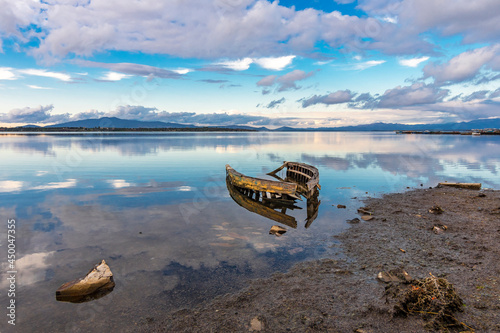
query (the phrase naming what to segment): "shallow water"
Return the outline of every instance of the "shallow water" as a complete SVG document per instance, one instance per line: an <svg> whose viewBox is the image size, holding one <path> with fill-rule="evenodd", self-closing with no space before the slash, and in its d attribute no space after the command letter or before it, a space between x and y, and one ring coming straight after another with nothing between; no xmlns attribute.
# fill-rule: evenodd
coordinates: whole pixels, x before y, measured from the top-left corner
<svg viewBox="0 0 500 333"><path fill-rule="evenodd" d="M341 256L333 236L349 226L345 220L355 217L355 211L363 198L406 189L434 186L440 181L482 182L484 187L500 189L500 136L400 135L389 133L316 132L312 133L166 133L56 134L0 134L0 217L3 222L0 226L1 259L0 304L4 310L12 297L7 297L7 220L16 219L16 326L1 325L11 331L35 331L78 332L110 330L114 332L133 331L136 326L170 311L208 301L217 295L243 288L249 278L263 277L287 269L296 262L314 258ZM319 169L321 186L318 216L306 229L306 201L297 203L302 209L287 211L299 222L296 229L284 226L288 231L280 238L268 234L270 227L278 223L244 209L230 198L225 181L225 163L245 174L260 177L279 166L286 160L313 164ZM96 301L78 304L55 301L55 290L63 283L83 276L102 259L106 260L114 275L116 286L111 293ZM347 209L337 209L337 204L347 205Z"/></svg>

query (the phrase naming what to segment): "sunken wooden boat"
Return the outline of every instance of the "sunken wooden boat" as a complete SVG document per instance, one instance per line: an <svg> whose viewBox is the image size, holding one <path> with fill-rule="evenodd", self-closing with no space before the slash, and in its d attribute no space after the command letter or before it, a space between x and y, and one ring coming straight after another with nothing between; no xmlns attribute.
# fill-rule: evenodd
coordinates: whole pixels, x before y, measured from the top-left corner
<svg viewBox="0 0 500 333"><path fill-rule="evenodd" d="M233 186L240 188L248 189L259 193L259 194L265 195L270 194L271 198L282 197L286 198L287 196L296 199L301 199L297 194L297 189L298 185L296 183L263 179L261 178L250 177L238 172L229 165L226 165L226 175Z"/></svg>
<svg viewBox="0 0 500 333"><path fill-rule="evenodd" d="M295 217L286 214L286 209L302 209L299 207L294 205L295 200L288 200L275 198L275 199L260 195L259 192L248 189L237 187L232 184L229 175L226 179L226 184L231 198L239 205L249 211L283 224L292 228L297 228L297 222Z"/></svg>
<svg viewBox="0 0 500 333"><path fill-rule="evenodd" d="M287 209L303 209L295 205L297 199L301 200L300 195L304 196L307 200L307 208L306 229L317 218L320 202L318 198L320 186L319 183L319 171L314 167L303 163L293 162L285 162L282 166L268 174L278 179L278 181L246 176L238 172L228 165L226 165L226 182L230 195L234 201L247 210L294 228L297 227L296 219L292 216L286 214ZM285 179L280 178L277 173L287 167Z"/></svg>
<svg viewBox="0 0 500 333"><path fill-rule="evenodd" d="M312 196L318 188L319 191L321 188L319 181L319 172L317 168L313 166L304 163L294 162L285 161L280 167L274 170L268 174L284 182L289 182L297 184L297 189L298 193L308 198ZM286 168L286 178L284 179L280 178L277 173L285 168Z"/></svg>

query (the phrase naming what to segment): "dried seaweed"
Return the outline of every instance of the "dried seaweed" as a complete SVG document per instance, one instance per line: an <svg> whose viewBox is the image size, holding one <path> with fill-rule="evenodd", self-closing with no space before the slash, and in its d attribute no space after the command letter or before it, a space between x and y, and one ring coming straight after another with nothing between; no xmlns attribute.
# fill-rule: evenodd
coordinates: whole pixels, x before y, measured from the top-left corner
<svg viewBox="0 0 500 333"><path fill-rule="evenodd" d="M428 278L414 280L405 293L401 302L394 307L394 316L407 316L413 314L421 315L427 323L426 328L447 332L449 328L469 327L455 318L453 313L457 311L462 311L463 301L456 292L452 284L443 278L438 278L431 274Z"/></svg>

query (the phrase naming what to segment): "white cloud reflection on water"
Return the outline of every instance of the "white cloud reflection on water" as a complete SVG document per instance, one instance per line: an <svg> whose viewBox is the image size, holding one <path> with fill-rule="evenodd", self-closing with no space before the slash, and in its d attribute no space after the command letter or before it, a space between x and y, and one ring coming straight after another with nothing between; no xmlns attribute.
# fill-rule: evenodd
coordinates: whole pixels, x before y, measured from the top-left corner
<svg viewBox="0 0 500 333"><path fill-rule="evenodd" d="M24 183L23 181L17 181L7 180L3 180L5 181L0 181L0 192L16 192L20 191L23 187Z"/></svg>
<svg viewBox="0 0 500 333"><path fill-rule="evenodd" d="M229 287L229 279L265 275L294 261L313 256L317 243L327 247L332 242L331 235L344 227L344 222L350 213L333 209L332 204L356 205L350 197L397 190L423 183L432 186L443 180L478 181L500 188L500 158L494 152L500 149L500 137L420 136L397 136L391 133L245 133L222 135L111 135L94 138L82 136L44 136L40 138L17 136L12 140L0 140L0 151L8 153L10 166L2 173L0 211L19 220L19 243L27 262L35 261L40 264L26 265L25 281L31 281L20 294L24 304L20 312L27 325L49 328L56 321L77 323L83 329L91 329L84 315L67 305L53 302L53 292L63 283L82 276L97 262L105 258L116 277L117 288L102 300L111 299L114 305L93 313L97 322L113 321L119 327L126 327L130 322L120 316L121 311L128 312L132 303L138 314L146 316L157 307L164 310L186 303L188 293L195 300L212 297L209 291ZM243 173L260 176L280 165L285 160L296 160L316 165L320 169L322 190L319 217L308 230L304 229L302 211L296 211L300 227L279 238L267 234L273 222L244 210L229 199L224 181L224 164L229 163ZM82 158L64 170L59 181L51 164L55 161L63 163L70 152ZM77 309L87 309L93 306L86 304ZM36 174L40 170L48 170L43 174Z"/></svg>

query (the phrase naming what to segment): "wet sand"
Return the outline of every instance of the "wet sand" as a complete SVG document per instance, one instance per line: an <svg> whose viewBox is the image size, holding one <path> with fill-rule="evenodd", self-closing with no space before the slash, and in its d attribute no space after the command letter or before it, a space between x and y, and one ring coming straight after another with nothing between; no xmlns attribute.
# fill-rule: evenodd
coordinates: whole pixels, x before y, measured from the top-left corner
<svg viewBox="0 0 500 333"><path fill-rule="evenodd" d="M326 259L298 264L287 273L274 275L269 278L252 281L246 289L234 294L227 294L195 308L182 310L157 318L141 319L137 324L138 330L164 332L247 332L251 331L274 332L428 332L424 318L417 313L406 317L394 316L394 307L401 299L385 290L389 285L376 278L379 272L402 268L417 280L428 277L429 273L444 278L452 284L464 303L463 311L452 314L461 325L448 328L453 332L500 332L500 219L500 191L485 190L479 191L448 188L433 188L408 191L366 200L364 209L372 213L373 220L356 222L345 232L334 237L339 240L339 249L345 259L338 260ZM443 212L438 214L428 211L437 205ZM411 287L411 283L395 286L401 290ZM441 228L433 231L434 226Z"/></svg>

